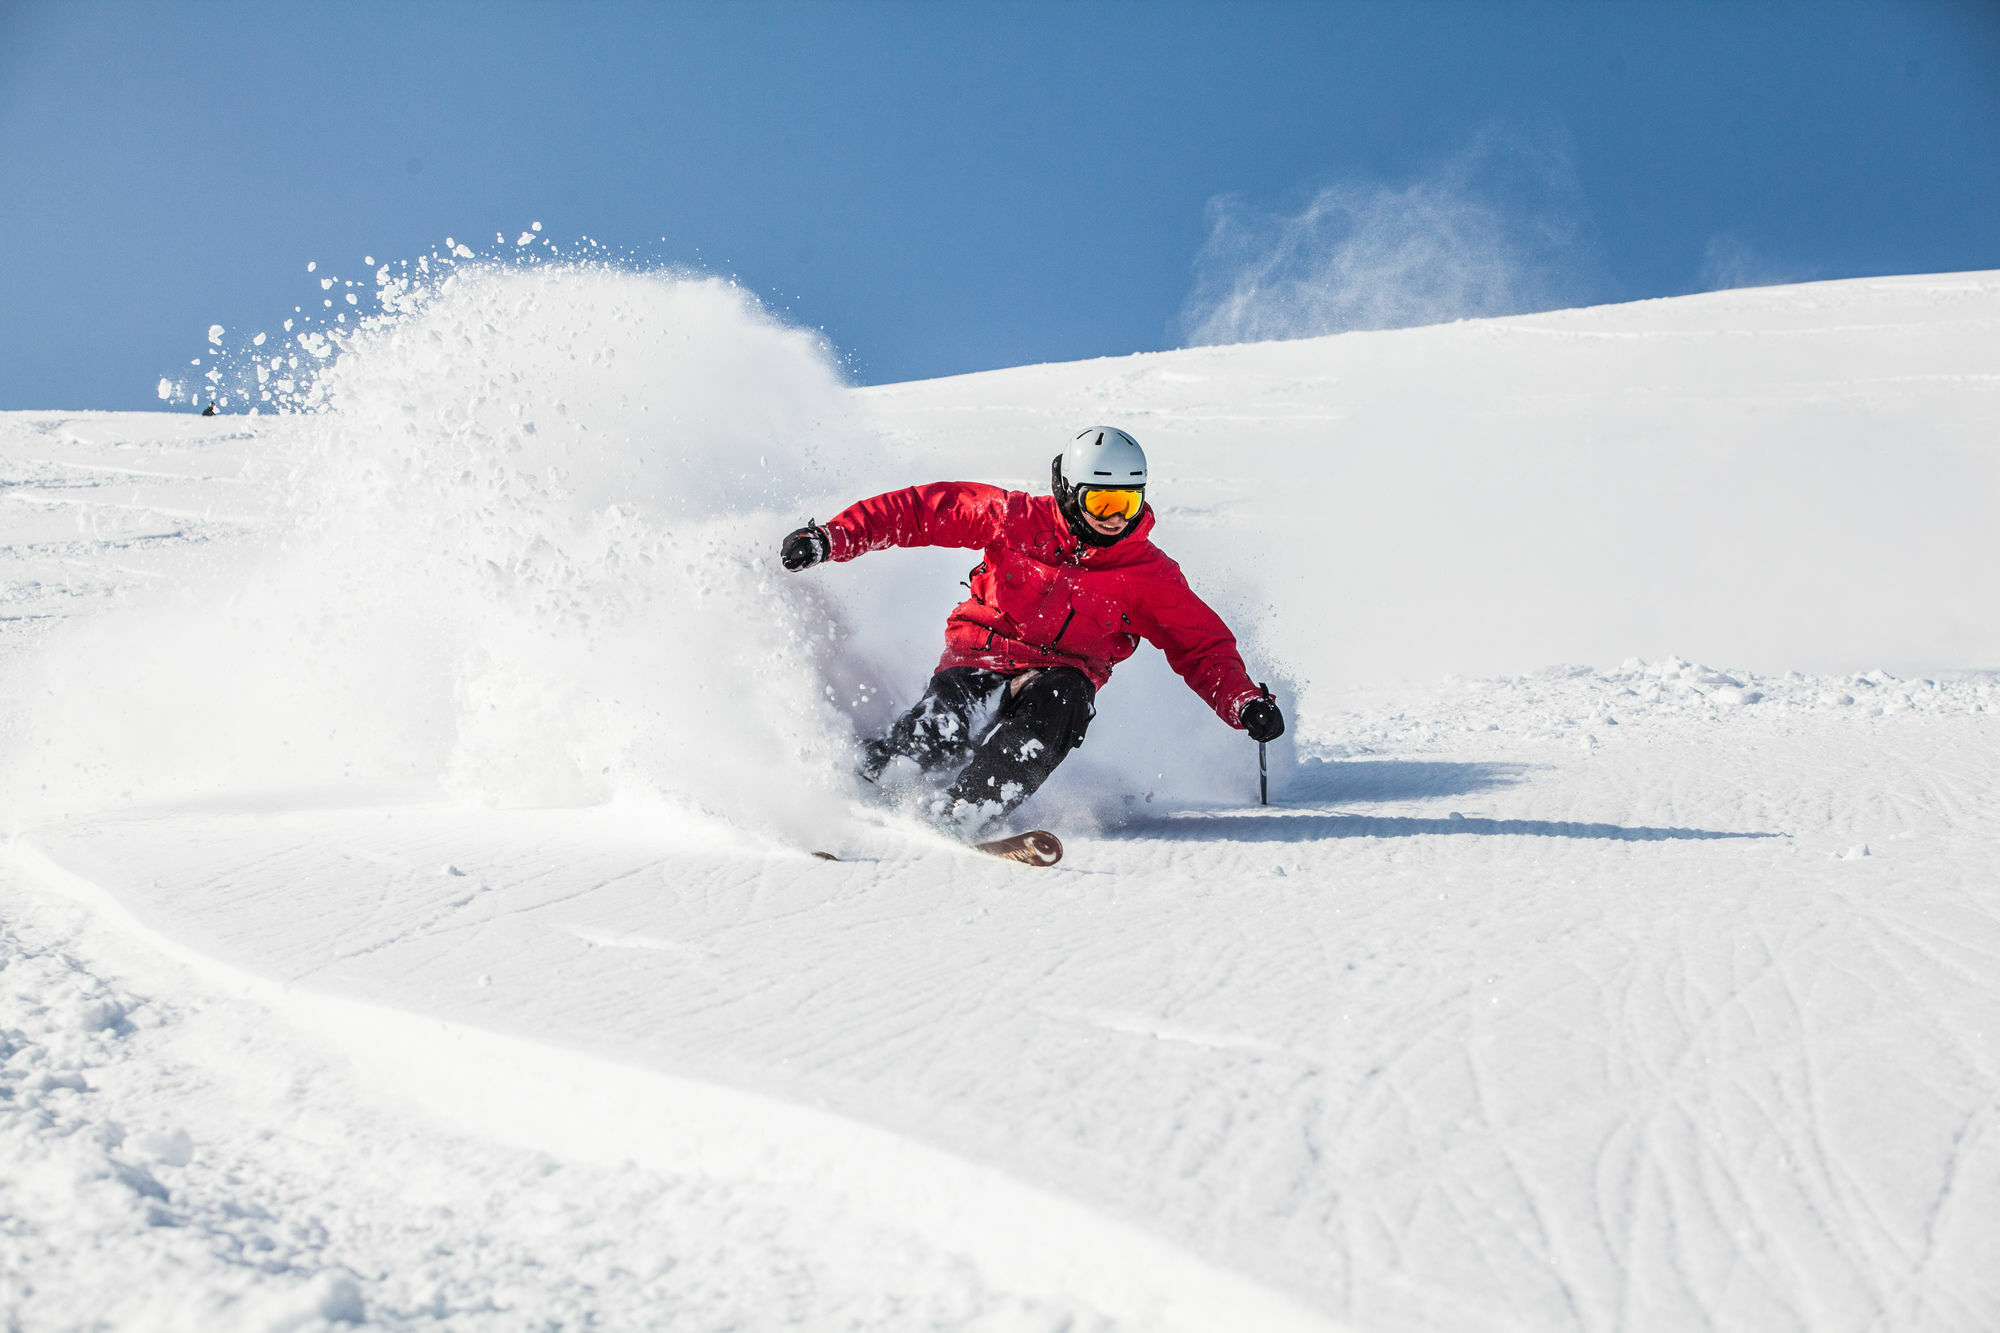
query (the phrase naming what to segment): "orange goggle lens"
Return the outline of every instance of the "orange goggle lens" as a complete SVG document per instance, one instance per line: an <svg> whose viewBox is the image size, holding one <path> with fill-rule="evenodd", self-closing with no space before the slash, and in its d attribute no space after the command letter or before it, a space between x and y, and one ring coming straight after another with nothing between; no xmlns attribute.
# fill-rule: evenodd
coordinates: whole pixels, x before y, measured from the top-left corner
<svg viewBox="0 0 2000 1333"><path fill-rule="evenodd" d="M1138 489L1120 488L1089 488L1081 491L1080 504L1091 515L1103 519L1121 517L1131 520L1137 517L1143 506L1143 491Z"/></svg>

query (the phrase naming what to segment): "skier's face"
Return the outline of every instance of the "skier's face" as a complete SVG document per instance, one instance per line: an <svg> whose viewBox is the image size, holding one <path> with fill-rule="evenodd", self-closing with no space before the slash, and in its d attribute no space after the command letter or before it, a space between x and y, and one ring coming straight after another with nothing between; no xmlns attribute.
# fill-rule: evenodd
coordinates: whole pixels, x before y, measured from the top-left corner
<svg viewBox="0 0 2000 1333"><path fill-rule="evenodd" d="M1097 515L1086 512L1082 516L1094 531L1105 536L1114 536L1124 531L1129 525L1129 520L1121 514L1106 518L1101 518Z"/></svg>
<svg viewBox="0 0 2000 1333"><path fill-rule="evenodd" d="M1087 486L1078 488L1077 503L1085 520L1098 535L1110 537L1121 533L1142 513L1144 502L1143 487L1108 487Z"/></svg>

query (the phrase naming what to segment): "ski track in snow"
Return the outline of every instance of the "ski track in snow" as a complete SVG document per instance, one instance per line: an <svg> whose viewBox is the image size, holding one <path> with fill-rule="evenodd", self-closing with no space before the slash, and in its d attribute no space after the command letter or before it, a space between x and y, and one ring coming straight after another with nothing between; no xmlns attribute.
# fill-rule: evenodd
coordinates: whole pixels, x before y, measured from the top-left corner
<svg viewBox="0 0 2000 1333"><path fill-rule="evenodd" d="M29 898L11 874L5 878L8 925L0 928L0 1135L9 1167L0 1176L0 1287L10 1328L285 1331L340 1326L509 1330L531 1327L1110 1329L1110 1323L1075 1305L1045 1305L988 1289L969 1265L904 1228L878 1226L834 1196L806 1187L640 1169L628 1162L584 1163L436 1127L400 1097L368 1083L336 1053L273 1023L273 1008L132 950L79 912ZM110 980L84 957L116 959L144 979Z"/></svg>
<svg viewBox="0 0 2000 1333"><path fill-rule="evenodd" d="M1274 807L1142 787L1105 756L1131 725L1109 714L1060 783L1126 783L1063 829L1069 857L1050 872L968 858L872 816L850 821L829 864L784 833L734 839L667 803L501 810L429 796L218 799L57 812L15 829L0 876L0 1299L12 1327L766 1328L1987 1329L2000 1325L2000 686L1994 673L1755 672L1671 658L1366 688L1299 679L1295 734L1274 749ZM983 476L1031 484L1012 454L1073 416L1119 415L1189 448L1238 423L1327 424L1380 412L1347 392L1358 365L1424 338L1477 349L1766 347L1769 356L1712 392L1738 410L1878 410L1972 438L1996 420L1991 373L1912 358L1867 377L1829 375L1798 350L1908 331L1869 303L1935 300L1926 330L1976 342L1998 327L1991 274L1800 288L1262 348L1212 349L863 391L910 471L954 450ZM52 631L212 570L279 512L259 449L286 421L16 412L0 418L0 667L23 670ZM1231 599L1263 556L1224 557L1255 512L1221 467L1174 511L1172 551ZM1504 408L1539 421L1613 410L1527 385ZM1638 376L1620 389L1640 420L1700 393ZM1259 640L1296 657L1326 623ZM1376 611L1323 612L1366 642ZM927 665L934 616L904 616ZM1677 326L1742 316L1762 332ZM1272 573L1267 601L1299 595Z"/></svg>

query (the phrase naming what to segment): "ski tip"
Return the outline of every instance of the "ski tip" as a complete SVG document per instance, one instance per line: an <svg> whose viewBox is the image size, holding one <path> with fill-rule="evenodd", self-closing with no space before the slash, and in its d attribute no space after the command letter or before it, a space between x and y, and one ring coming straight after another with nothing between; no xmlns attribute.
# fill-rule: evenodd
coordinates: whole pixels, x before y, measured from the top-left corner
<svg viewBox="0 0 2000 1333"><path fill-rule="evenodd" d="M815 858L827 861L832 861L836 862L840 860L835 854L822 850L813 850L810 854Z"/></svg>
<svg viewBox="0 0 2000 1333"><path fill-rule="evenodd" d="M1031 830L1010 837L974 844L975 849L987 854L1038 867L1053 866L1063 858L1064 851L1061 841L1055 834L1046 830Z"/></svg>

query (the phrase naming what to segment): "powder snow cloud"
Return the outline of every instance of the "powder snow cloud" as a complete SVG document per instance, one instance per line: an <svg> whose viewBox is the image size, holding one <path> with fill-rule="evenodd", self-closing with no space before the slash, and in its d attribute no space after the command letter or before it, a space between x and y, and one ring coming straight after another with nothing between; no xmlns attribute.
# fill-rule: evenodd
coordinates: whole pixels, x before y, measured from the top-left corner
<svg viewBox="0 0 2000 1333"><path fill-rule="evenodd" d="M1583 245L1586 214L1568 148L1560 132L1489 127L1430 171L1407 181L1355 180L1323 186L1297 212L1266 212L1232 194L1209 200L1210 236L1195 260L1196 281L1178 320L1182 343L1190 346L1318 336L1337 332L1406 327L1556 308L1584 296L1594 267Z"/></svg>

